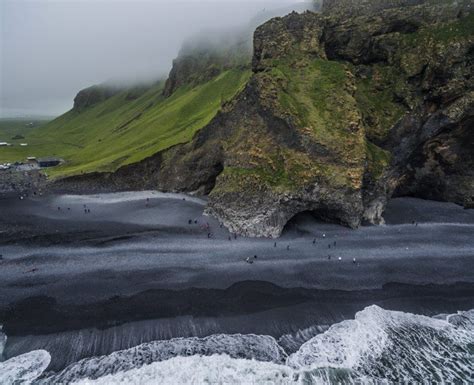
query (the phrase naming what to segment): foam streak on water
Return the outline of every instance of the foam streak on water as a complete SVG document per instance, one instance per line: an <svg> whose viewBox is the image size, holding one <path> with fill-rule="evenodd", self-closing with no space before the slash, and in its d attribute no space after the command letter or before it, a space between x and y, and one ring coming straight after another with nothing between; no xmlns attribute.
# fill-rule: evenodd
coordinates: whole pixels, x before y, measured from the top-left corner
<svg viewBox="0 0 474 385"><path fill-rule="evenodd" d="M474 379L474 311L462 312L452 315L441 315L433 318L395 311L388 311L376 306L371 306L356 314L355 319L343 321L318 334L317 326L295 334L283 336L279 343L293 350L305 336L309 339L297 350L289 356L273 337L258 335L215 335L205 338L181 338L144 344L105 356L81 360L58 373L43 374L43 378L33 383L128 384L198 384L205 383L228 384L334 384L365 383L370 384L403 383L468 383ZM11 371L10 377L31 372L34 379L47 360L43 353L33 352L28 362L23 355L0 364Z"/></svg>

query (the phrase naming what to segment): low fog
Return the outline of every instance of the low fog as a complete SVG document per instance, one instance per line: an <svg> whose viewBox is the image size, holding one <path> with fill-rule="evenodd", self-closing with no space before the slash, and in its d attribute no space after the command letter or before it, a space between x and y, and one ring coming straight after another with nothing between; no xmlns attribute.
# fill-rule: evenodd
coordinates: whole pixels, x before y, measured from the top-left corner
<svg viewBox="0 0 474 385"><path fill-rule="evenodd" d="M0 117L25 116L56 116L70 109L75 95L79 90L94 84L106 82L134 83L153 80L166 76L184 41L211 31L211 35L242 29L275 15L286 13L293 9L302 10L301 0L277 0L237 1L233 0L191 1L156 0L152 1L33 0L0 0L1 29L0 34Z"/></svg>

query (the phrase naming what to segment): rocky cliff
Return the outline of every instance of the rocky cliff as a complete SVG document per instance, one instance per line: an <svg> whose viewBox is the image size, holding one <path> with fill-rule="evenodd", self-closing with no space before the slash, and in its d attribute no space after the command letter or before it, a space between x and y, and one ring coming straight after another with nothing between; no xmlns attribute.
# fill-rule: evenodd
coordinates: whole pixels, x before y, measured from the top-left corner
<svg viewBox="0 0 474 385"><path fill-rule="evenodd" d="M405 7L377 8L377 13L342 15L337 12L292 14L271 20L258 28L254 35L253 74L244 90L231 101L226 103L211 123L199 131L191 142L161 152L139 163L123 167L115 173L86 175L62 182L57 186L79 188L92 185L99 189L156 188L163 190L195 192L209 195L208 213L214 215L234 232L250 236L278 236L289 219L299 212L311 211L322 218L357 227L363 222L382 223L385 204L392 195L411 195L472 205L474 197L474 81L472 77L474 52L474 16L469 2L436 2ZM178 82L179 76L176 69L170 78Z"/></svg>
<svg viewBox="0 0 474 385"><path fill-rule="evenodd" d="M228 45L223 41L202 43L197 41L197 47L184 48L181 52L177 59L174 60L172 69L167 80L162 94L166 97L171 96L178 88L186 85L193 86L207 82L221 73L227 70L239 67L245 68L249 65L251 57L251 47L243 37L242 39L235 41L229 38Z"/></svg>
<svg viewBox="0 0 474 385"><path fill-rule="evenodd" d="M429 1L433 4L436 0L383 0L385 1L377 0L325 0L322 5L322 12L325 14L337 14L346 16L357 16L373 14L377 13L383 10L394 8L406 7L423 4ZM445 0L437 0L441 2Z"/></svg>
<svg viewBox="0 0 474 385"><path fill-rule="evenodd" d="M110 86L104 85L96 85L82 90L78 93L74 99L74 103L73 108L75 112L80 112L90 107L106 100L117 94L121 90L117 87Z"/></svg>

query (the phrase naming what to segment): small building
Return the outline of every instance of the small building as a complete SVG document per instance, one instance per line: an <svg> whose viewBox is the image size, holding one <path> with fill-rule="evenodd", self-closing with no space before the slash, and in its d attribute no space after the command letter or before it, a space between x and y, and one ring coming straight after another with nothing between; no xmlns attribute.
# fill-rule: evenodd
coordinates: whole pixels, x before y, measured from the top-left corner
<svg viewBox="0 0 474 385"><path fill-rule="evenodd" d="M58 158L49 157L47 158L41 158L37 159L37 164L38 162L39 167L43 168L52 167L56 166L60 164L62 160Z"/></svg>
<svg viewBox="0 0 474 385"><path fill-rule="evenodd" d="M21 148L22 147L25 147L29 145L26 143L20 143Z"/></svg>
<svg viewBox="0 0 474 385"><path fill-rule="evenodd" d="M0 142L0 147L9 146L9 143L5 142Z"/></svg>
<svg viewBox="0 0 474 385"><path fill-rule="evenodd" d="M29 156L31 157L28 157L26 158L29 164L30 163L37 163L37 158L35 157Z"/></svg>

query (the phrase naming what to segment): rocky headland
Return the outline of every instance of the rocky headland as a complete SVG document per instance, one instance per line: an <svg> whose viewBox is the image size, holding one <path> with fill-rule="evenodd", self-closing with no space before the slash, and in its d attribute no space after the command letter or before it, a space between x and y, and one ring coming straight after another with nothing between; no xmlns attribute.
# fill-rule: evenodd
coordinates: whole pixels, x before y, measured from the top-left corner
<svg viewBox="0 0 474 385"><path fill-rule="evenodd" d="M473 70L474 48L474 16L470 2L427 1L395 2L335 0L326 2L321 13L307 12L273 19L258 27L254 34L252 64L237 59L230 47L224 53L226 60L210 55L187 56L176 60L163 94L168 98L180 85L204 82L234 65L251 67L252 73L245 87L232 100L223 102L221 109L208 125L197 132L191 141L173 146L139 162L121 167L115 172L85 174L54 181L50 187L63 191L101 191L151 189L208 195L207 213L216 217L233 232L249 236L278 237L287 222L298 213L309 211L322 218L356 228L363 223L381 224L386 203L393 196L411 196L454 202L469 208L474 201L474 89ZM93 89L95 95L80 94L81 106L108 95Z"/></svg>

